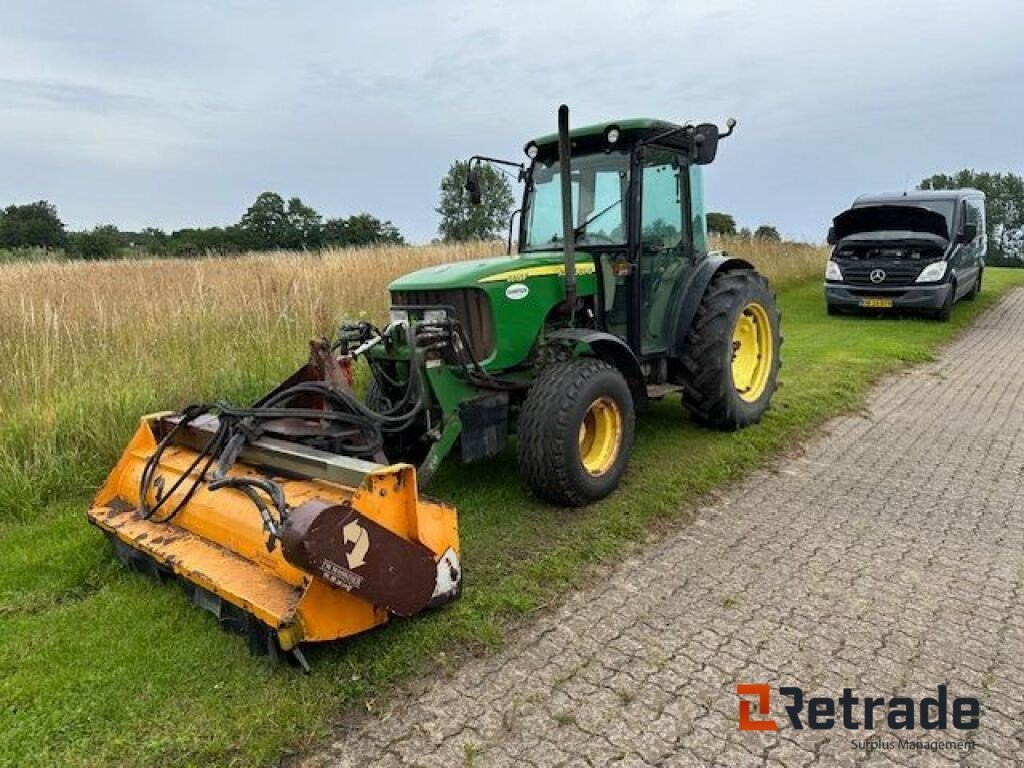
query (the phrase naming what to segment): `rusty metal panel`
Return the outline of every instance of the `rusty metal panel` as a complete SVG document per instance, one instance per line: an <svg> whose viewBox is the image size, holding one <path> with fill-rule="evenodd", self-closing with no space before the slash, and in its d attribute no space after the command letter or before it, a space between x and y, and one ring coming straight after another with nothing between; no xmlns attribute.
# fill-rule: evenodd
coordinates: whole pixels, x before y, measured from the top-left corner
<svg viewBox="0 0 1024 768"><path fill-rule="evenodd" d="M252 614L271 627L279 629L292 623L303 590L276 577L273 573L244 558L174 525L156 523L139 518L133 508L125 509L123 504L90 509L90 518L95 524L179 575Z"/></svg>
<svg viewBox="0 0 1024 768"><path fill-rule="evenodd" d="M355 594L400 616L410 616L425 608L432 596L436 577L435 556L428 548L399 536L372 520L357 513L349 502L333 503L314 499L293 510L282 529L281 540L285 558L294 565L336 587Z"/></svg>

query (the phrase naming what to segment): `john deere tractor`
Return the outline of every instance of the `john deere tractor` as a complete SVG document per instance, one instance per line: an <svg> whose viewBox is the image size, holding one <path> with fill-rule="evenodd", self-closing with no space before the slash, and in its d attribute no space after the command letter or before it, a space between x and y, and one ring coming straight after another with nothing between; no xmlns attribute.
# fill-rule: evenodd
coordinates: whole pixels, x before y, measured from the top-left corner
<svg viewBox="0 0 1024 768"><path fill-rule="evenodd" d="M708 250L700 168L714 159L721 134L715 125L677 125L649 119L623 120L569 131L567 107L559 109L559 132L527 143L528 164L474 157L467 183L469 196L478 197L480 162L516 165L525 184L517 255L433 267L404 276L390 285L393 307L385 329L362 323L343 326L336 341L312 340L309 362L273 390L246 408L220 402L146 416L89 509L89 520L105 532L122 562L162 578L171 574L183 579L194 602L214 613L222 626L246 633L253 651L306 663L301 646L349 636L457 598L462 590L457 514L450 506L418 495L444 458L454 451L467 463L498 454L516 433L520 470L537 496L559 505L585 505L616 489L632 451L635 415L649 400L681 392L683 405L704 425L731 430L756 422L771 402L779 366L779 318L770 287L748 262ZM364 400L354 393L354 365L364 359L373 376Z"/></svg>
<svg viewBox="0 0 1024 768"><path fill-rule="evenodd" d="M456 450L466 463L497 454L516 433L519 469L536 495L558 505L583 505L604 498L618 486L632 451L635 415L649 400L677 393L698 423L730 431L755 423L767 409L776 386L781 341L778 314L770 284L746 261L708 250L701 168L714 160L719 140L733 133L733 119L723 133L714 124L680 125L649 119L618 120L569 130L567 107L559 109L559 132L532 140L525 145L526 164L479 156L472 158L465 188L475 203L480 199L479 164L486 162L516 167L524 184L517 255L436 266L401 277L391 284L391 325L381 334L366 326L350 338L354 346L378 342L366 356L374 375L366 405L381 415L416 413L398 430L383 433L387 459L419 464L420 484L426 482L446 455Z"/></svg>

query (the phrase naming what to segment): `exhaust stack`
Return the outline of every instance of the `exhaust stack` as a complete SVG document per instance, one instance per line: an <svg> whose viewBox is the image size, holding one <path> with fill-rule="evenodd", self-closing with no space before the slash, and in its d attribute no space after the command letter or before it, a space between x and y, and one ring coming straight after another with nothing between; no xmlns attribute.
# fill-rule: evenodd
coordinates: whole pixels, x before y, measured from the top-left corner
<svg viewBox="0 0 1024 768"><path fill-rule="evenodd" d="M558 145L560 168L562 211L563 243L565 266L565 283L566 299L570 315L570 326L574 325L576 297L576 269L574 247L575 240L572 209L571 176L571 145L569 131L569 107L563 103L558 109Z"/></svg>

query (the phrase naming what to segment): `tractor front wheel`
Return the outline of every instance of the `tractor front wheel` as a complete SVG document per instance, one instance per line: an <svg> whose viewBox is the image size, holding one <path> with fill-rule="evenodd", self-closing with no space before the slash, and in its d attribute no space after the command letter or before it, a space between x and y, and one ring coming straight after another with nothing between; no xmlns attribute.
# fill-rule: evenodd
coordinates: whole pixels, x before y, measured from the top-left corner
<svg viewBox="0 0 1024 768"><path fill-rule="evenodd" d="M780 364L780 317L775 304L775 298L766 279L753 270L722 272L713 278L702 300L686 339L686 347L682 357L684 393L683 403L698 422L720 429L734 430L756 423L767 409L777 385L777 377Z"/></svg>
<svg viewBox="0 0 1024 768"><path fill-rule="evenodd" d="M606 497L618 486L631 454L635 424L633 400L628 385L620 372L609 364L595 358L577 358L569 361L552 364L541 371L526 398L519 417L518 432L518 458L520 470L535 495L549 502L563 506L582 506Z"/></svg>

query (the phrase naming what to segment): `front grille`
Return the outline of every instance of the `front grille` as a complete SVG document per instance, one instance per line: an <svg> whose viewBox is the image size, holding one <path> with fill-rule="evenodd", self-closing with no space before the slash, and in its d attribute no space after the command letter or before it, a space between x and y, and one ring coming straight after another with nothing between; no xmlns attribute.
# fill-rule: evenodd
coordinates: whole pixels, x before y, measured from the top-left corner
<svg viewBox="0 0 1024 768"><path fill-rule="evenodd" d="M484 291L477 289L451 289L449 290L405 290L392 292L392 302L394 306L442 306L450 308L454 313L454 318L458 320L466 330L476 358L481 361L491 356L494 350L494 328L488 298Z"/></svg>
<svg viewBox="0 0 1024 768"><path fill-rule="evenodd" d="M874 261L870 262L850 261L837 261L843 276L844 282L854 285L889 287L894 286L905 286L913 283L927 263L917 262L888 262ZM884 273L884 279L879 282L871 281L871 275L876 269Z"/></svg>

